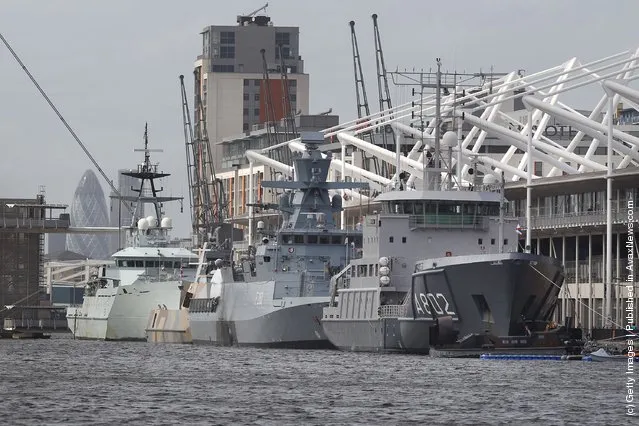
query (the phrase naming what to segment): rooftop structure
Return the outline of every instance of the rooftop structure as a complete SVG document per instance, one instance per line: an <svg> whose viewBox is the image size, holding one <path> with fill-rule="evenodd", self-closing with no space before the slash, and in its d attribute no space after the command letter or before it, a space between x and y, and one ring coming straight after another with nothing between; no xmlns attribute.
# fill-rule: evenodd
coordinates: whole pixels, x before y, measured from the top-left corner
<svg viewBox="0 0 639 426"><path fill-rule="evenodd" d="M220 149L216 144L224 138L258 129L260 124L281 119L291 113L308 114L309 100L309 75L304 73L304 66L299 45L299 27L276 27L269 16L256 15L238 16L236 26L221 25L209 26L202 30L202 51L195 63L195 83L194 122L196 135L200 132L199 126L205 125L215 158L220 158ZM285 105L282 101L285 91L288 95L291 105ZM269 119L268 109L272 107L275 117ZM268 82L264 78L265 67L270 76ZM284 71L288 75L285 83L282 77ZM216 170L220 171L221 164L215 163ZM264 60L260 54L264 49ZM267 100L272 99L271 106Z"/></svg>

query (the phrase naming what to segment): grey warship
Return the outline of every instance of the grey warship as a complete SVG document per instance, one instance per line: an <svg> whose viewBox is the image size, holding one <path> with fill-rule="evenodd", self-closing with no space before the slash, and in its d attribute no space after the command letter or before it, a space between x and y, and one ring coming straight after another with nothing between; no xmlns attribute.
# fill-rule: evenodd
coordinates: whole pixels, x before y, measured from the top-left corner
<svg viewBox="0 0 639 426"><path fill-rule="evenodd" d="M342 211L342 199L338 192L330 196L329 190L363 187L367 184L348 182L326 182L331 157L323 158L318 146L325 142L322 133L308 132L300 135L307 151L294 157L294 181L278 181L262 182L263 187L285 189L277 205L281 218L281 228L272 235L262 232L261 244L249 251L248 255L230 263L222 259L217 259L206 282L192 285L187 301L192 340L194 344L202 343L220 345L296 348L332 348L321 327L322 309L329 304L330 277L345 267L353 256L353 246L361 246L362 233L358 230L338 229L334 216ZM265 231L262 223L258 223L258 231Z"/></svg>
<svg viewBox="0 0 639 426"><path fill-rule="evenodd" d="M437 190L437 186L421 191L396 188L377 197L382 210L365 218L363 230L363 257L354 260L332 278L331 303L323 310L322 325L328 339L339 349L350 351L422 353L441 353L444 348L450 356L482 348L501 346L533 346L539 344L561 346L564 334L542 333L550 322L564 278L563 268L557 259L518 251L517 219L505 217L506 201L503 196L503 184L475 179L474 185L453 190ZM430 175L440 175L438 169ZM567 338L575 337L568 331Z"/></svg>

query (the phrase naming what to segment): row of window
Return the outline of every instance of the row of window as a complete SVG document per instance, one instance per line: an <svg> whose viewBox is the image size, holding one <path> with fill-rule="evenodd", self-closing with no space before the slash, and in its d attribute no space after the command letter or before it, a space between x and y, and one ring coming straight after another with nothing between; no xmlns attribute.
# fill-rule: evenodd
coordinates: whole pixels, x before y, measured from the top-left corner
<svg viewBox="0 0 639 426"><path fill-rule="evenodd" d="M357 265L357 267L354 272L356 278L357 277L369 277L378 276L379 272L379 265L377 264L369 264L367 265Z"/></svg>
<svg viewBox="0 0 639 426"><path fill-rule="evenodd" d="M262 80L258 79L250 80L252 79L244 79L243 81L243 85L246 86L250 86L252 81L255 87L260 87ZM296 87L297 85L297 81L295 80L288 80L288 86L289 88Z"/></svg>
<svg viewBox="0 0 639 426"><path fill-rule="evenodd" d="M215 72L234 72L234 65L213 65L212 67L212 71Z"/></svg>
<svg viewBox="0 0 639 426"><path fill-rule="evenodd" d="M283 244L344 244L344 236L340 235L310 235L299 234L295 235L282 235L281 240Z"/></svg>
<svg viewBox="0 0 639 426"><path fill-rule="evenodd" d="M430 214L480 216L499 216L499 203L465 203L445 201L435 201L422 201L386 202L382 203L382 211L385 213L404 214L413 215Z"/></svg>
<svg viewBox="0 0 639 426"><path fill-rule="evenodd" d="M118 267L131 268L158 268L160 267L177 269L182 268L184 269L189 268L193 269L196 268L196 265L191 265L187 263L183 263L180 261L161 261L153 260L155 261L131 260L117 260L116 264Z"/></svg>
<svg viewBox="0 0 639 426"><path fill-rule="evenodd" d="M491 238L490 240L490 244L493 245L497 244L496 243L496 239L495 238ZM478 245L483 245L483 240L482 238L478 238ZM503 242L504 245L508 245L508 239L504 239Z"/></svg>
<svg viewBox="0 0 639 426"><path fill-rule="evenodd" d="M296 94L294 93L289 93L289 98L291 102L295 102L296 100ZM250 99L250 94L248 93L244 93L243 96L243 100L245 101L249 101ZM260 99L260 93L255 93L253 97L255 101L259 101ZM244 115L248 115L248 108L244 108Z"/></svg>

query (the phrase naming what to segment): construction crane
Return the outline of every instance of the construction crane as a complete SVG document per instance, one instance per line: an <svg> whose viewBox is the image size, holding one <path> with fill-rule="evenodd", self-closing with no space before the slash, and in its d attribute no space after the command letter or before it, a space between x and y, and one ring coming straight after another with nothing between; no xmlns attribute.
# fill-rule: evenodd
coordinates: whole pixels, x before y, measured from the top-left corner
<svg viewBox="0 0 639 426"><path fill-rule="evenodd" d="M289 90L289 84L287 74L287 70L285 65L282 44L278 44L279 55L280 59L280 66L282 89L282 95L284 119L284 127L287 140L290 140L298 136L295 123L295 114L291 107L291 104ZM289 132L289 125L290 127L290 135Z"/></svg>
<svg viewBox="0 0 639 426"><path fill-rule="evenodd" d="M224 195L221 185L215 174L214 165L206 128L206 118L202 108L202 102L199 95L196 95L196 114L198 122L197 131L194 132L190 117L190 113L184 81L184 75L179 75L180 79L184 132L187 166L187 173L189 184L189 196L192 218L192 232L196 239L196 245L200 246L209 239L215 227L222 222L226 216L225 211L227 207L223 199ZM199 71L195 70L195 81L199 82Z"/></svg>
<svg viewBox="0 0 639 426"><path fill-rule="evenodd" d="M267 131L267 139L269 146L275 145L279 142L277 132L273 131L276 120L275 111L272 97L268 66L266 60L265 49L260 49L261 57L262 57L264 93L265 98L264 102L266 115L265 118L265 127ZM273 159L284 163L289 164L289 159L282 156L282 149L276 149L271 151L276 158Z"/></svg>
<svg viewBox="0 0 639 426"><path fill-rule="evenodd" d="M355 22L350 20L351 37L356 93L357 109L358 119L370 115L370 109L368 103L363 76L357 39L355 31ZM372 160L375 173L380 174L378 159L374 156L369 159L366 158L366 153L362 150L362 155L365 163ZM375 143L372 131L367 131L361 135L362 140L367 140L371 143ZM384 172L386 168L384 162L382 165L382 172Z"/></svg>
<svg viewBox="0 0 639 426"><path fill-rule="evenodd" d="M2 34L0 32L0 39L5 45L15 59L40 93L69 132L90 160L107 183L122 205L133 215L134 213L133 209L130 205L123 201L122 195L111 180L100 166L95 158L91 154L85 145L80 139L42 88L30 72L17 54Z"/></svg>
<svg viewBox="0 0 639 426"><path fill-rule="evenodd" d="M377 14L373 14L374 39L376 52L376 56L377 78L379 98L380 116L383 116L383 111L392 108L392 104L391 99L386 70L377 20ZM383 148L388 149L388 141L392 138L392 145L396 143L393 129L387 124L381 131Z"/></svg>

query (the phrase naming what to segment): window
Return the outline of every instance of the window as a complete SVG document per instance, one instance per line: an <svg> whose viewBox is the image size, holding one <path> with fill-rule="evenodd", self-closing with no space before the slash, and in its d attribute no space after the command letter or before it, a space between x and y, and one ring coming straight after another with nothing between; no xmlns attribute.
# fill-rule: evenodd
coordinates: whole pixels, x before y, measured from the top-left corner
<svg viewBox="0 0 639 426"><path fill-rule="evenodd" d="M254 86L259 87L261 83L261 80L257 79L255 80L254 81Z"/></svg>
<svg viewBox="0 0 639 426"><path fill-rule="evenodd" d="M243 99L244 101L248 101L249 99L249 95L248 93L244 93L243 95Z"/></svg>
<svg viewBox="0 0 639 426"><path fill-rule="evenodd" d="M270 256L264 256L263 258L265 263L266 261L267 263L270 262L271 259Z"/></svg>
<svg viewBox="0 0 639 426"><path fill-rule="evenodd" d="M295 66L290 66L289 69L288 73L291 74L296 74L297 72L297 67Z"/></svg>
<svg viewBox="0 0 639 426"><path fill-rule="evenodd" d="M534 164L533 174L536 176L541 177L542 175L542 162L538 161L535 161Z"/></svg>
<svg viewBox="0 0 639 426"><path fill-rule="evenodd" d="M303 244L304 242L304 235L295 235L294 238L294 243L297 244Z"/></svg>
<svg viewBox="0 0 639 426"><path fill-rule="evenodd" d="M483 244L483 240L484 239L480 238L478 240L478 245L482 245Z"/></svg>
<svg viewBox="0 0 639 426"><path fill-rule="evenodd" d="M323 236L323 235L319 237L319 243L322 244L329 244L330 238L329 240L329 236Z"/></svg>
<svg viewBox="0 0 639 426"><path fill-rule="evenodd" d="M491 245L495 245L495 239L493 238L491 238Z"/></svg>
<svg viewBox="0 0 639 426"><path fill-rule="evenodd" d="M392 243L394 242L394 237L392 236L390 237L389 238L389 242Z"/></svg>
<svg viewBox="0 0 639 426"><path fill-rule="evenodd" d="M235 58L235 46L221 46L220 51L220 58L225 58L230 59Z"/></svg>
<svg viewBox="0 0 639 426"><path fill-rule="evenodd" d="M243 115L248 116L249 114L249 110L248 108L244 108L243 111Z"/></svg>
<svg viewBox="0 0 639 426"><path fill-rule="evenodd" d="M249 129L249 123L245 122L244 124L243 122L243 131L248 131Z"/></svg>
<svg viewBox="0 0 639 426"><path fill-rule="evenodd" d="M406 243L407 239L407 237L402 237L402 243Z"/></svg>
<svg viewBox="0 0 639 426"><path fill-rule="evenodd" d="M290 33L278 32L276 32L275 37L275 42L276 46L281 45L290 45Z"/></svg>
<svg viewBox="0 0 639 426"><path fill-rule="evenodd" d="M317 244L318 240L318 236L316 235L308 235L307 239L309 244Z"/></svg>
<svg viewBox="0 0 639 426"><path fill-rule="evenodd" d="M297 87L297 81L295 80L288 80L288 84L289 88Z"/></svg>
<svg viewBox="0 0 639 426"><path fill-rule="evenodd" d="M260 94L258 93L257 92L254 96L254 100L257 101L261 100L260 99Z"/></svg>
<svg viewBox="0 0 639 426"><path fill-rule="evenodd" d="M221 44L235 44L235 33L233 32L221 32L220 35L220 40Z"/></svg>
<svg viewBox="0 0 639 426"><path fill-rule="evenodd" d="M290 47L282 47L281 50L281 56L285 59L287 59L291 57ZM275 49L275 57L276 59L280 59L280 51L279 47Z"/></svg>
<svg viewBox="0 0 639 426"><path fill-rule="evenodd" d="M234 66L232 65L213 65L212 70L214 72L234 72Z"/></svg>
<svg viewBox="0 0 639 426"><path fill-rule="evenodd" d="M508 245L508 239L504 239L503 243L504 245Z"/></svg>
<svg viewBox="0 0 639 426"><path fill-rule="evenodd" d="M260 109L259 108L255 108L254 111L254 115L259 117L260 113Z"/></svg>
<svg viewBox="0 0 639 426"><path fill-rule="evenodd" d="M243 81L243 85L245 86L249 86L249 81L248 79L244 79Z"/></svg>

